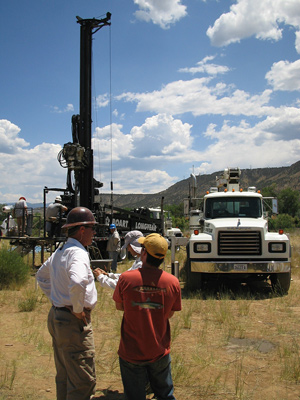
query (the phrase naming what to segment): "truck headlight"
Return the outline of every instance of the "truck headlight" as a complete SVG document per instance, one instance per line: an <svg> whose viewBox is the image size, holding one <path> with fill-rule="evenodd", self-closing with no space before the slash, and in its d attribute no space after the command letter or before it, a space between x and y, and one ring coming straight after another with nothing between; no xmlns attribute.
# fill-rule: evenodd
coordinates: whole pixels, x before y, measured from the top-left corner
<svg viewBox="0 0 300 400"><path fill-rule="evenodd" d="M282 242L273 242L269 243L269 252L272 253L284 253L286 250L286 243Z"/></svg>
<svg viewBox="0 0 300 400"><path fill-rule="evenodd" d="M194 243L194 252L197 253L207 253L211 252L211 244L209 243Z"/></svg>

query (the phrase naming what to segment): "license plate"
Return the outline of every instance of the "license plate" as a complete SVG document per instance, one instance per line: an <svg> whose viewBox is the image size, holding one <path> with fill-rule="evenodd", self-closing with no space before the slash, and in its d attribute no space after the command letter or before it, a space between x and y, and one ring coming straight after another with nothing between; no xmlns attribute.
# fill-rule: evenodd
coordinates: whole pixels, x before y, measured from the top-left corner
<svg viewBox="0 0 300 400"><path fill-rule="evenodd" d="M235 271L247 271L247 264L234 264L234 266L233 266Z"/></svg>

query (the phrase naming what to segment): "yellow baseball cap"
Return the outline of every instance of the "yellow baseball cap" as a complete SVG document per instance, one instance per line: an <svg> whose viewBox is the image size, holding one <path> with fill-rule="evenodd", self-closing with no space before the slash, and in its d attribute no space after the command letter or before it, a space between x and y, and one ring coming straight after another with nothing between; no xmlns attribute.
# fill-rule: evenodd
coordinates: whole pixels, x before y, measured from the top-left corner
<svg viewBox="0 0 300 400"><path fill-rule="evenodd" d="M153 233L146 236L147 237L142 237L138 238L138 242L142 244L141 245L145 247L146 251L152 256L159 259L163 259L166 255L168 248L168 244L165 238L159 234L155 233Z"/></svg>

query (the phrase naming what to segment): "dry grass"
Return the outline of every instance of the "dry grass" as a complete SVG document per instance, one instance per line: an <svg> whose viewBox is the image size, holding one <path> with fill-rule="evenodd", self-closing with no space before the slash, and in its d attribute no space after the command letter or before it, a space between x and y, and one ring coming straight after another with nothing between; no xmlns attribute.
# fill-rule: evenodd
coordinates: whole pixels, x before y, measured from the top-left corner
<svg viewBox="0 0 300 400"><path fill-rule="evenodd" d="M183 292L183 309L171 318L172 340L172 368L177 400L299 400L300 388L300 275L300 244L298 234L292 233L291 238L293 246L292 280L289 295L281 297L272 294L269 287L261 286L254 288L233 288L207 292L205 296L196 293L190 294ZM40 290L36 291L34 276L28 284L20 291L0 291L0 399L55 400L55 386L54 381L55 371L50 338L45 325L50 304ZM122 314L115 309L111 291L98 287L99 300L93 315L93 322L96 346L97 390L96 399L121 400L123 391L120 377L117 352ZM20 303L31 304L32 300L36 304L31 312L20 311ZM119 265L120 270L126 270L132 262ZM183 264L184 253L179 252L180 264ZM169 271L169 258L164 268Z"/></svg>

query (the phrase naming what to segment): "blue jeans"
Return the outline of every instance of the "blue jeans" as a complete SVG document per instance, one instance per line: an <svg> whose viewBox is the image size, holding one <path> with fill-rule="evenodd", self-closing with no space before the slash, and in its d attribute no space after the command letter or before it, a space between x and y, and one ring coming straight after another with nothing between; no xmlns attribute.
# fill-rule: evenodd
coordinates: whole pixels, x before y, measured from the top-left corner
<svg viewBox="0 0 300 400"><path fill-rule="evenodd" d="M158 400L176 400L173 394L174 388L171 373L171 358L169 354L153 363L132 364L120 358L119 359L121 375L124 388L125 400L146 400L146 384L149 380L152 389L155 395Z"/></svg>
<svg viewBox="0 0 300 400"><path fill-rule="evenodd" d="M113 260L111 264L111 268L112 272L116 272L117 270L117 266L118 254L120 254L116 251L110 251L108 252L109 254L109 258Z"/></svg>

